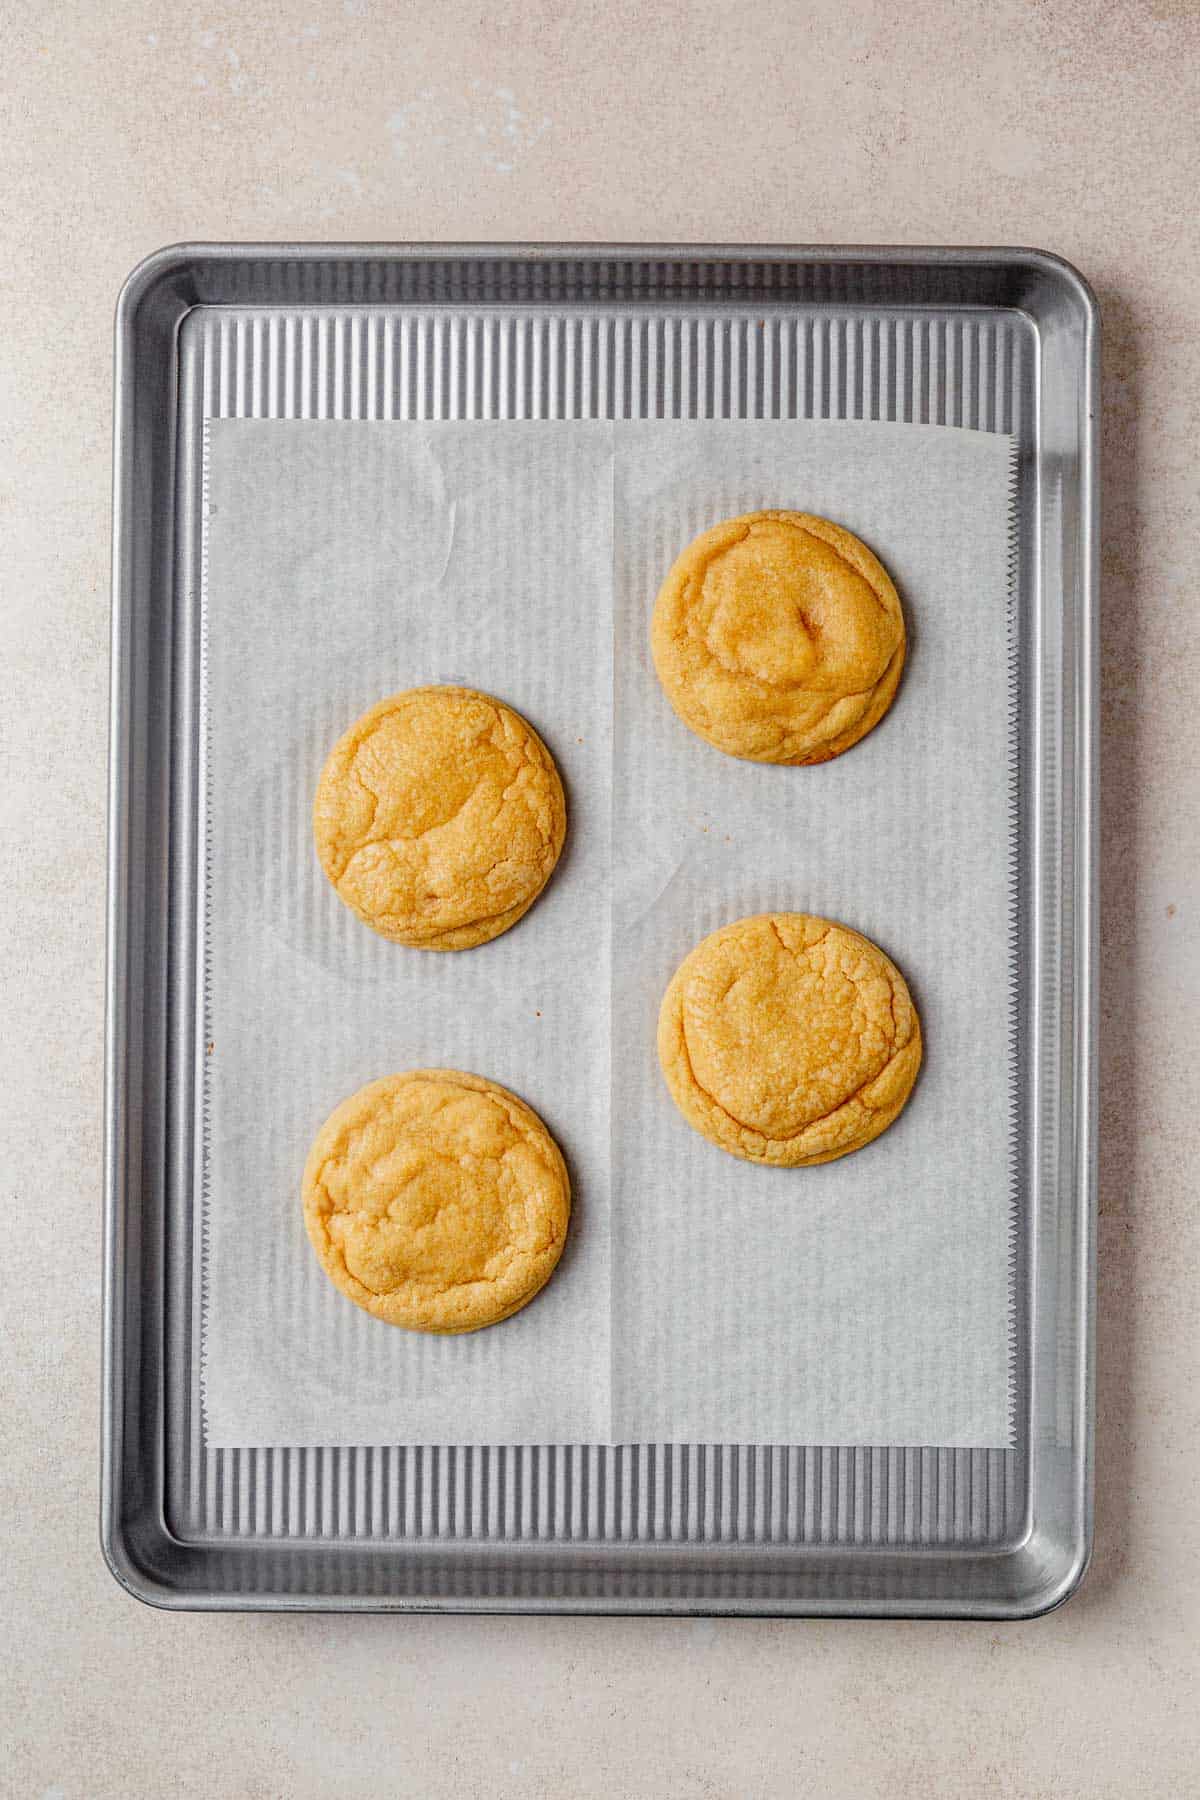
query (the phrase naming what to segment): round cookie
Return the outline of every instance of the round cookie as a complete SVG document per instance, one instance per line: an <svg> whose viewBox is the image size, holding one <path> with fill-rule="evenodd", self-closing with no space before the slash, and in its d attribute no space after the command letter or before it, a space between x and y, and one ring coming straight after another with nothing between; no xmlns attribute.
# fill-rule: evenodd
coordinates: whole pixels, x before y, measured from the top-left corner
<svg viewBox="0 0 1200 1800"><path fill-rule="evenodd" d="M497 1322L523 1308L549 1280L564 1246L570 1210L570 1180L559 1148L539 1117L512 1093L478 1075L430 1068L374 1080L338 1106L322 1126L309 1153L302 1180L306 1229L325 1271L340 1291L377 1319L409 1329L442 1334L469 1332Z"/></svg>
<svg viewBox="0 0 1200 1800"><path fill-rule="evenodd" d="M433 950L460 950L480 945L509 929L533 904L554 870L565 836L567 806L554 760L534 729L512 709L488 695L458 686L428 686L408 690L376 704L348 729L333 748L319 778L313 809L314 836L321 865L340 898L364 922L392 941Z"/></svg>
<svg viewBox="0 0 1200 1800"><path fill-rule="evenodd" d="M897 591L882 564L856 536L831 521L800 512L768 510L728 519L700 535L677 558L659 592L652 619L652 650L659 679L675 711L693 731L729 755L760 762L795 765L825 762L851 747L880 721L894 697L905 658L905 623Z"/></svg>
<svg viewBox="0 0 1200 1800"><path fill-rule="evenodd" d="M658 1025L659 1058L673 1099L689 1125L718 1146L746 1160L780 1166L808 1165L836 1159L872 1141L899 1115L911 1092L923 1054L919 1021L903 976L878 946L846 926L802 913L777 913L740 918L703 939L680 964L664 995Z"/></svg>

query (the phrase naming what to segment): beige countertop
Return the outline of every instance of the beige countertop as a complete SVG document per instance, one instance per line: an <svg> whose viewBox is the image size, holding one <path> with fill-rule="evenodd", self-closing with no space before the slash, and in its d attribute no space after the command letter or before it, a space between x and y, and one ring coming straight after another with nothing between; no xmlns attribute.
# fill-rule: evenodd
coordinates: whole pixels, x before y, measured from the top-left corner
<svg viewBox="0 0 1200 1800"><path fill-rule="evenodd" d="M174 6L141 0L6 1L3 22L0 499L2 550L0 785L5 852L0 977L10 1031L3 1106L0 1521L0 1789L36 1800L170 1795L653 1796L1175 1796L1198 1791L1200 1580L1197 1570L1200 1210L1196 1197L1200 842L1196 475L1200 12L1193 0L868 0L441 4L348 0ZM150 249L185 238L710 240L1037 244L1070 258L1097 288L1105 321L1101 1313L1096 1562L1081 1595L1049 1618L1014 1626L165 1615L137 1606L116 1587L97 1551L101 1082L112 304L125 272Z"/></svg>

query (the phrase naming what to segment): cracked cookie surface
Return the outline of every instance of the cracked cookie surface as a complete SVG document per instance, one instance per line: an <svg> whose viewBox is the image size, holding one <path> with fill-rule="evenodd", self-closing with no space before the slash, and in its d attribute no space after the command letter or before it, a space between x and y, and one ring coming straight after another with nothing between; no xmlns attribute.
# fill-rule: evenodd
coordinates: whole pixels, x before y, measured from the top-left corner
<svg viewBox="0 0 1200 1800"><path fill-rule="evenodd" d="M561 1152L540 1118L514 1094L482 1077L453 1070L427 1068L372 1081L336 1108L317 1134L303 1173L303 1205L307 1232L327 1275L344 1294L377 1319L413 1330L444 1334L474 1331L510 1316L529 1302L551 1277L564 1246L570 1211L570 1183Z"/></svg>
<svg viewBox="0 0 1200 1800"><path fill-rule="evenodd" d="M433 950L462 950L485 943L515 925L540 894L555 867L565 837L566 809L562 785L552 757L532 726L503 702L477 691L453 685L410 689L379 702L353 724L333 748L319 778L313 809L314 838L321 865L339 897L364 922L392 941Z"/></svg>
<svg viewBox="0 0 1200 1800"><path fill-rule="evenodd" d="M658 677L676 713L693 731L729 755L767 763L806 764L831 760L861 739L883 718L895 694L905 658L906 633L900 599L886 570L869 549L849 531L825 519L800 512L770 509L726 520L698 536L675 561L657 597L650 633Z"/></svg>
<svg viewBox="0 0 1200 1800"><path fill-rule="evenodd" d="M802 913L775 913L738 919L702 940L681 963L666 991L659 1014L658 1053L671 1095L689 1125L720 1147L746 1160L780 1166L808 1165L836 1159L867 1144L895 1120L910 1095L923 1053L919 1021L904 978L878 946L845 925Z"/></svg>

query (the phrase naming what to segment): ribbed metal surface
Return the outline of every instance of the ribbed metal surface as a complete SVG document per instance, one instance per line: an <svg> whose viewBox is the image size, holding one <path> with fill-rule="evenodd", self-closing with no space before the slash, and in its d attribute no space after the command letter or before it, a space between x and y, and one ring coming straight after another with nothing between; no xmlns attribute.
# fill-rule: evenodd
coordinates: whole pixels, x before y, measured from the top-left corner
<svg viewBox="0 0 1200 1800"><path fill-rule="evenodd" d="M199 310L185 327L199 351L204 415L213 418L350 419L793 418L868 419L934 423L1001 432L1019 431L1029 390L1028 333L1008 314L932 318L909 314L798 313L766 307L763 312L617 315L338 311Z"/></svg>
<svg viewBox="0 0 1200 1800"><path fill-rule="evenodd" d="M864 1545L974 1545L1001 1541L1012 1521L1014 1457L1005 1451L978 1451L700 1446L449 1447L209 1451L192 1441L199 1492L186 1520L189 1535L378 1541L401 1540L558 1543L720 1543Z"/></svg>
<svg viewBox="0 0 1200 1800"><path fill-rule="evenodd" d="M197 437L205 418L389 419L659 417L878 419L935 423L1014 433L1023 452L1032 446L1035 345L1027 323L1011 312L967 310L934 316L898 310L853 311L842 280L838 307L779 305L774 265L745 265L754 304L713 309L678 304L701 266L666 264L652 301L607 313L560 303L555 313L462 305L400 311L395 305L322 311L319 282L285 308L198 308L184 322L181 343L181 460L193 484L187 556L199 559L200 464ZM716 1446L395 1448L205 1451L200 1427L199 1356L202 1208L196 1206L190 1252L177 1272L177 1352L168 1373L168 1408L178 1416L167 1474L168 1509L175 1533L189 1539L534 1544L640 1543L868 1546L982 1546L1011 1538L1024 1502L1024 1452ZM551 265L542 265L537 293L511 295L514 302L565 296ZM411 272L416 297L439 292L432 266ZM1017 1316L1016 1393L1023 1395L1022 1320ZM496 294L481 263L473 271L481 293ZM203 1020L193 1040L203 1083ZM1022 1235L1013 1219L1018 1294ZM585 272L602 293L605 264ZM362 299L374 299L368 266Z"/></svg>

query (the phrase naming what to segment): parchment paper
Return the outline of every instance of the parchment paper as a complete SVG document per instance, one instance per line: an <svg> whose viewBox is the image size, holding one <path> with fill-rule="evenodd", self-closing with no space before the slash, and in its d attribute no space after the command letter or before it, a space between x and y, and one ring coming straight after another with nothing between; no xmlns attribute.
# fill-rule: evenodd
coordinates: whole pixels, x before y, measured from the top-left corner
<svg viewBox="0 0 1200 1800"><path fill-rule="evenodd" d="M613 1405L622 1433L639 1440L998 1446L1009 1443L1008 705L1006 684L1009 439L953 429L875 423L622 423L616 468L614 841L622 853L613 899ZM676 965L700 938L729 919L780 908L841 919L882 945L906 975L922 1018L926 1059L912 1098L897 1123L865 1150L816 1169L767 1170L734 1159L690 1131L666 1098L654 1045L658 1003ZM768 504L792 505L836 519L864 538L891 571L905 605L910 653L895 704L875 732L834 762L805 770L747 764L721 754L678 724L660 691L647 644L646 610L675 551L710 522Z"/></svg>
<svg viewBox="0 0 1200 1800"><path fill-rule="evenodd" d="M212 421L209 440L206 596L210 824L207 1293L203 1378L209 1444L601 1441L609 1434L609 942L612 644L611 561L612 442L608 426L474 425ZM299 1179L311 1139L334 1105L372 1078L422 1065L482 1072L526 1098L555 1134L571 1167L573 1224L556 1276L532 1305L491 1331L444 1339L385 1327L344 1299L319 1268L302 1226ZM392 945L363 926L336 897L315 860L311 802L323 759L345 726L377 699L413 684L458 681L496 693L530 719L552 748L568 795L568 839L552 882L524 922L476 952L432 954Z"/></svg>
<svg viewBox="0 0 1200 1800"><path fill-rule="evenodd" d="M793 423L347 423L215 421L209 425L205 587L208 828L204 1411L209 1445L676 1440L991 1445L1009 1442L1008 734L1006 692L1009 439L936 427ZM313 1134L338 1100L375 1075L428 1063L473 1068L522 1093L555 1131L571 1166L575 1209L569 1246L555 1278L532 1306L497 1328L462 1338L430 1338L384 1328L337 1295L311 1255L299 1211L299 1174ZM923 1017L927 1064L902 1119L868 1150L817 1170L767 1171L734 1161L690 1132L670 1102L653 1052L656 1009L672 969L699 937L727 919L770 906L829 913L874 936L905 970ZM547 892L519 927L480 951L438 957L376 939L339 904L320 872L311 844L310 801L323 756L347 722L383 693L443 679L493 690L531 718L553 749L569 793L569 847ZM910 661L892 713L862 745L825 768L781 771L733 762L685 731L657 688L645 636L656 587L678 548L715 518L773 503L825 512L863 534L897 578L910 626Z"/></svg>

